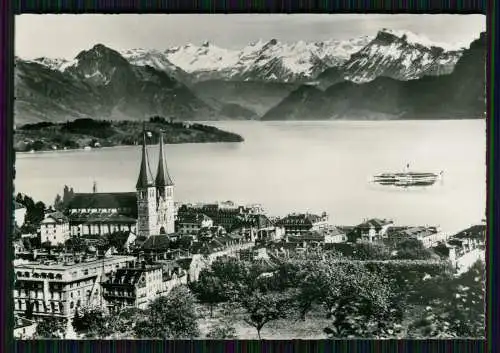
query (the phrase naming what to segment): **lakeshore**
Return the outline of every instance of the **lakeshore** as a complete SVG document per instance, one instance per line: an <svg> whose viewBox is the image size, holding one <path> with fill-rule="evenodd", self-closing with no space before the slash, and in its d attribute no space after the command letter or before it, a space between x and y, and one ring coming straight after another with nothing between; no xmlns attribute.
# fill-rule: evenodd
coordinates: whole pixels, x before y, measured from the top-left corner
<svg viewBox="0 0 500 353"><path fill-rule="evenodd" d="M384 122L202 122L244 137L244 141L239 143L189 143L168 145L167 151L169 168L174 176L177 198L187 203L229 199L243 204L262 203L270 215L283 216L292 211L318 213L325 211L330 214L336 224L356 224L360 217L390 217L400 224L413 225L438 224L444 231L455 232L483 218L486 199L484 185L486 178L484 121L442 121ZM136 161L140 154L140 146L122 146L90 150L55 151L48 153L17 153L16 158L16 189L50 205L64 185L70 185L77 192L91 192L94 180L98 189L113 192L133 190L136 180L137 166ZM407 163L417 170L434 171L445 170L443 180L430 187L401 189L381 186L369 182L373 175L382 172L402 170ZM148 152L153 159L157 158L157 149L151 144ZM450 136L445 145L442 141L443 133ZM37 170L36 179L32 177L32 170Z"/></svg>
<svg viewBox="0 0 500 353"><path fill-rule="evenodd" d="M141 133L143 126L142 121L108 121L88 119L77 119L77 120L60 123L45 122L33 124L28 124L18 127L14 134L14 147L17 152L58 151L136 145L141 143ZM221 142L242 142L243 138L239 135L210 126L198 123L176 122L159 117L149 118L148 127L150 133L147 144L158 144L159 131L163 133L166 143L171 144Z"/></svg>

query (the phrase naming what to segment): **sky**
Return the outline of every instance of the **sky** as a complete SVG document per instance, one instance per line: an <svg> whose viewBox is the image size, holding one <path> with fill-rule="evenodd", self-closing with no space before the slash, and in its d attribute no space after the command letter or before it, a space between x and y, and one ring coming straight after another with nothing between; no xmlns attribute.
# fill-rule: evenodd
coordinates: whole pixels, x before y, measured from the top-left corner
<svg viewBox="0 0 500 353"><path fill-rule="evenodd" d="M15 17L15 55L27 59L43 57L72 59L81 51L100 43L117 50L139 48L163 50L170 47L184 45L188 43L199 45L207 40L220 47L231 49L239 49L258 39L268 40L274 38L283 42L336 40L344 40L365 35L375 35L379 29L407 30L426 37L434 42L467 46L486 28L486 17L482 15L440 15L338 14L229 14L193 14L189 15L145 14L130 14L108 15L97 14L61 15L39 15L23 14Z"/></svg>

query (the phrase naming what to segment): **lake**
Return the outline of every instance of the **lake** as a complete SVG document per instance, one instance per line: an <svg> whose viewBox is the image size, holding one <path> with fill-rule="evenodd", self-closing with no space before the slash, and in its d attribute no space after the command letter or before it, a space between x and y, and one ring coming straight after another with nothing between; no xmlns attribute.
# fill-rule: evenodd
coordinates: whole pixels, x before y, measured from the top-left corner
<svg viewBox="0 0 500 353"><path fill-rule="evenodd" d="M482 120L447 120L443 121L332 121L295 122L222 121L205 123L242 135L246 141L242 143L221 143L168 145L166 150L168 167L176 185L175 195L178 202L207 202L230 200L243 204L259 203L272 215L280 216L292 212L329 212L332 223L339 225L354 225L370 217L389 218L402 225L436 225L447 231L454 231L479 222L485 217L486 197L486 122ZM86 151L71 151L28 153L17 153L15 187L17 192L25 193L37 200L52 204L56 194L61 194L65 184L74 188L75 192L91 192L95 179L99 192L134 191L140 160L140 146L128 146ZM405 189L375 185L370 182L372 176L380 172L401 172L408 162L414 171L444 172L444 178L431 187ZM156 171L158 146L149 146L152 172Z"/></svg>

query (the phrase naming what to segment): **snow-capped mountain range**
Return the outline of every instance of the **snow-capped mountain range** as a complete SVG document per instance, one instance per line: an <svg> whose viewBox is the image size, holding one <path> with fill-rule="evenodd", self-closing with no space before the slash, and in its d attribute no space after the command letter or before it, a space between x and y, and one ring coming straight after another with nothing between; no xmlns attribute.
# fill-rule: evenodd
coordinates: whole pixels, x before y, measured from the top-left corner
<svg viewBox="0 0 500 353"><path fill-rule="evenodd" d="M197 81L212 79L237 80L255 81L260 80L278 82L290 82L307 80L315 77L327 67L340 65L349 59L351 55L369 43L372 38L368 37L362 37L347 41L307 42L301 41L292 44L282 43L275 39L267 41L262 40L252 43L240 50L230 50L221 48L208 42L200 46L189 45L167 49L162 55L173 64L194 76ZM135 64L141 64L137 60Z"/></svg>
<svg viewBox="0 0 500 353"><path fill-rule="evenodd" d="M100 44L81 52L73 60L42 58L31 60L15 59L16 118L26 122L83 117L125 119L156 114L191 120L201 119L254 118L265 115L271 109L287 99L292 101L302 93L322 97L316 90L337 92L339 96L352 91L354 85L367 84L382 77L398 81L418 81L429 76L449 76L466 51L447 46L446 49L408 32L382 30L374 37L362 37L344 41L282 43L275 39L257 41L239 50L225 49L207 42L199 46L189 44L164 50L133 49L117 51ZM318 106L329 100L318 99ZM345 82L349 85L336 85Z"/></svg>
<svg viewBox="0 0 500 353"><path fill-rule="evenodd" d="M254 42L239 50L221 48L207 41L199 46L189 44L164 50L134 49L124 50L119 53L134 66L150 66L158 70L163 71L186 84L209 80L258 81L285 82L285 83L314 81L319 75L329 68L340 70L340 75L345 79L357 82L368 82L379 76L387 76L405 80L418 78L424 75L443 74L449 73L460 56L461 50L451 45L432 43L427 39L406 31L393 31L384 29L374 37L365 36L343 41L334 40L319 42L310 42L282 43L275 39ZM34 60L52 69L63 71L77 64L75 60L39 58Z"/></svg>
<svg viewBox="0 0 500 353"><path fill-rule="evenodd" d="M486 36L483 32L478 39L473 41L468 48L463 51L451 73L442 75L431 75L411 80L402 80L382 74L370 82L360 84L348 81L337 82L324 89L320 89L311 85L301 85L278 104L269 110L262 116L261 120L313 120L336 119L458 119L484 118L486 107ZM334 78L333 72L330 77Z"/></svg>
<svg viewBox="0 0 500 353"><path fill-rule="evenodd" d="M343 65L344 78L354 82L369 82L380 76L391 77L400 80L407 80L416 79L426 75L438 75L451 73L463 50L446 50L424 38L419 41L420 38L411 32L383 30L367 45L352 55L348 61Z"/></svg>

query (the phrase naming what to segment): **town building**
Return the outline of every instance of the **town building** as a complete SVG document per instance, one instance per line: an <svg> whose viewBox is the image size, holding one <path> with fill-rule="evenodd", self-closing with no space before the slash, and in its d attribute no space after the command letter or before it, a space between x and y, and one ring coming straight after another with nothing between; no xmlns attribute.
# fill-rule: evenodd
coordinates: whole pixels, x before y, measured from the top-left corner
<svg viewBox="0 0 500 353"><path fill-rule="evenodd" d="M114 272L109 279L101 284L103 288L103 297L109 312L116 313L125 308L132 307L146 309L150 302L156 298L166 294L174 287L178 285L187 283L187 274L180 266L171 261L168 263L148 265L143 264L138 266L122 268Z"/></svg>
<svg viewBox="0 0 500 353"><path fill-rule="evenodd" d="M281 229L280 227L275 227L274 223L264 214L245 213L235 216L231 228L227 230L230 234L237 235L244 237L248 240L254 241L259 240L259 241L268 240L282 236Z"/></svg>
<svg viewBox="0 0 500 353"><path fill-rule="evenodd" d="M312 230L295 236L289 236L285 239L289 242L304 242L308 244L314 243L319 244L326 244L341 243L347 241L347 234L334 226L330 225L330 226L316 230Z"/></svg>
<svg viewBox="0 0 500 353"><path fill-rule="evenodd" d="M13 293L14 305L14 314L37 318L50 316L71 319L74 315L76 308L91 304L98 305L102 302L102 291L100 283L113 271L128 266L136 260L131 256L114 256L102 258L81 259L68 254L59 261L51 261L22 263L14 266L15 280Z"/></svg>
<svg viewBox="0 0 500 353"><path fill-rule="evenodd" d="M248 215L255 215L263 213L263 209L258 205L239 206L230 201L215 203L207 204L184 204L179 207L177 216L180 220L184 214L199 213L206 215L213 221L213 225L223 227L228 233L239 227L243 216Z"/></svg>
<svg viewBox="0 0 500 353"><path fill-rule="evenodd" d="M207 245L207 251L205 252L194 254L188 257L180 258L176 260L186 270L188 275L187 279L188 283L197 281L202 270L209 267L217 258L225 256L237 257L240 251L254 247L254 242L249 242L242 240L233 239L231 246L218 241L218 244Z"/></svg>
<svg viewBox="0 0 500 353"><path fill-rule="evenodd" d="M369 242L380 241L387 238L388 230L395 225L392 221L384 219L377 219L373 219L367 220L360 224L354 227L348 235L348 241L352 242L365 241Z"/></svg>
<svg viewBox="0 0 500 353"><path fill-rule="evenodd" d="M484 246L486 239L486 224L482 224L474 225L464 230L463 230L452 236L453 239L470 239L472 244L475 246Z"/></svg>
<svg viewBox="0 0 500 353"><path fill-rule="evenodd" d="M17 227L21 227L24 223L25 218L27 210L25 206L15 201L14 202L14 222Z"/></svg>
<svg viewBox="0 0 500 353"><path fill-rule="evenodd" d="M80 213L72 214L69 216L71 227L71 236L91 237L95 237L112 234L118 232L124 232L135 233L136 229L137 219L130 216L124 216L126 215L110 212L93 212L95 213L84 214Z"/></svg>
<svg viewBox="0 0 500 353"><path fill-rule="evenodd" d="M45 215L45 216L40 225L40 240L42 244L47 242L51 244L51 245L64 244L66 240L68 240L70 235L70 231L69 220L65 215L60 212L53 212Z"/></svg>
<svg viewBox="0 0 500 353"><path fill-rule="evenodd" d="M286 236L294 236L304 234L310 231L319 230L325 228L329 226L328 220L328 216L325 212L321 216L307 213L305 214L295 214L295 213L287 216L277 222L276 225L284 228Z"/></svg>
<svg viewBox="0 0 500 353"><path fill-rule="evenodd" d="M176 224L176 232L183 234L198 234L202 228L209 228L213 227L213 220L209 217L202 213L190 212L182 212L178 217Z"/></svg>
<svg viewBox="0 0 500 353"><path fill-rule="evenodd" d="M35 321L29 320L25 318L19 316L15 316L14 321L14 338L23 340L33 338L35 334L37 325Z"/></svg>
<svg viewBox="0 0 500 353"><path fill-rule="evenodd" d="M155 179L151 171L146 140L146 133L144 129L140 168L135 192L107 193L98 193L94 186L94 193L75 193L67 205L72 235L81 236L97 236L109 234L118 231L126 231L134 233L138 236L148 236L163 233L169 234L175 232L174 184L167 168L164 148L163 137L160 133L158 168Z"/></svg>
<svg viewBox="0 0 500 353"><path fill-rule="evenodd" d="M435 247L438 243L446 241L449 236L436 227L426 227L420 226L418 227L410 227L400 231L394 235L396 237L400 240L407 239L416 239L422 242L425 248Z"/></svg>
<svg viewBox="0 0 500 353"><path fill-rule="evenodd" d="M242 250L239 251L239 259L243 261L252 261L264 259L267 260L269 259L269 256L265 247L262 247L258 248L254 248Z"/></svg>
<svg viewBox="0 0 500 353"><path fill-rule="evenodd" d="M181 256L190 256L189 247L183 247L178 240L181 239L174 235L161 234L159 235L152 235L148 237L138 237L136 241L136 246L134 252L140 261L145 260L149 262L157 262L163 260L171 260Z"/></svg>

